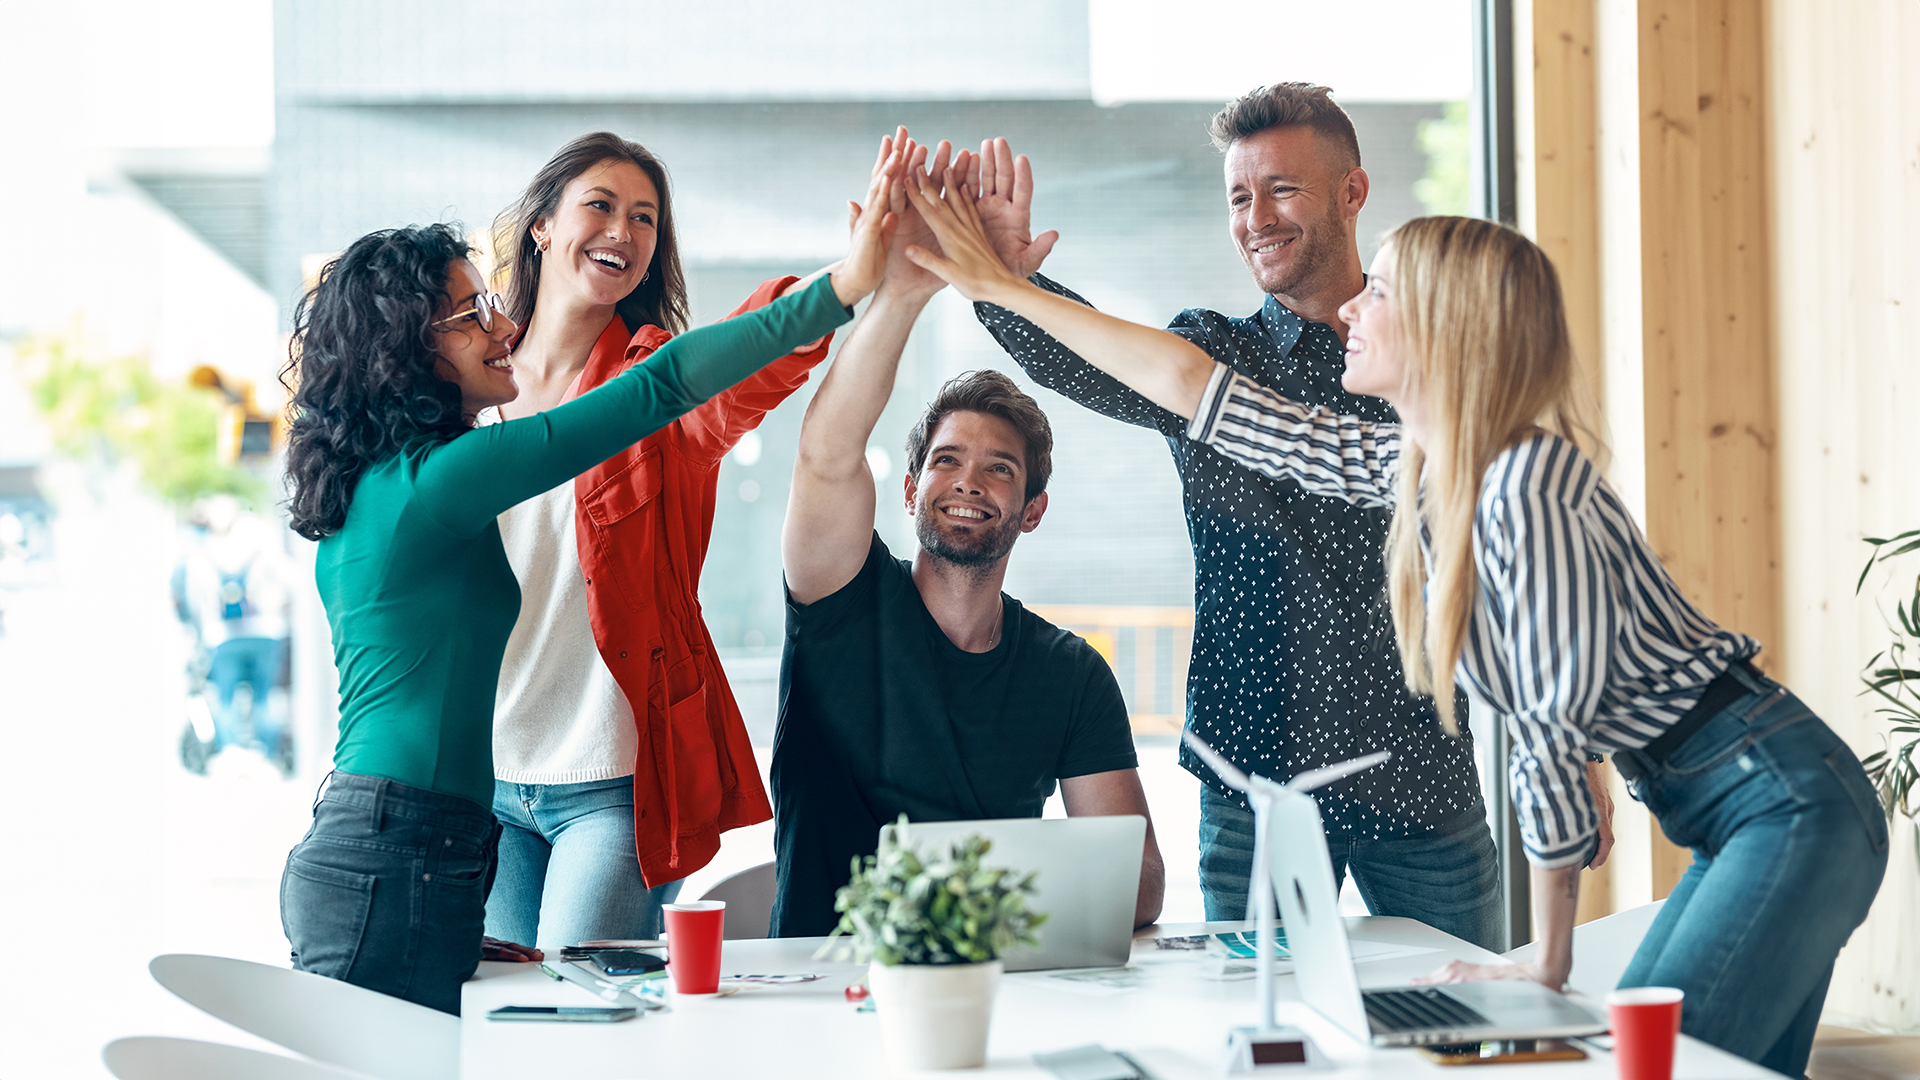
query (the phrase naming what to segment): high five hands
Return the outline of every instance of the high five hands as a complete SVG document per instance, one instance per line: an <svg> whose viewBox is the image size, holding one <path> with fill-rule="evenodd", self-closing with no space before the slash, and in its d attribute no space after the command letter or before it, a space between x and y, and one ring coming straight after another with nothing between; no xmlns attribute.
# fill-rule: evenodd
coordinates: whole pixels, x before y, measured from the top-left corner
<svg viewBox="0 0 1920 1080"><path fill-rule="evenodd" d="M886 275L892 238L898 228L900 217L891 207L891 188L899 183L907 169L908 147L883 138L880 155L871 175L864 205L852 203L852 227L848 255L831 273L832 286L841 305L850 307L874 291Z"/></svg>
<svg viewBox="0 0 1920 1080"><path fill-rule="evenodd" d="M898 222L889 244L884 288L891 294L925 299L946 285L940 278L910 261L904 251L913 246L933 248L936 244L935 236L908 198L907 191L912 177L925 177L928 164L928 148L910 138L904 125L892 136L884 137L874 171L876 179L882 174L889 159L898 149L903 153L904 167L890 176L887 192L889 212ZM931 170L937 178L948 172L952 146L943 140L934 151ZM857 215L858 207L849 204Z"/></svg>
<svg viewBox="0 0 1920 1080"><path fill-rule="evenodd" d="M1038 270L1058 239L1057 231L1031 236L1032 171L1027 158L1013 154L1005 138L985 140L977 156L962 149L955 158L950 143L943 140L932 150L911 138L904 126L881 139L864 204L849 202L851 239L848 258L833 269L834 286L843 303L852 304L884 284L889 293L925 298L951 282L971 299L981 287L1021 280ZM961 248L950 252L947 236Z"/></svg>
<svg viewBox="0 0 1920 1080"><path fill-rule="evenodd" d="M1060 235L1054 230L1032 238L1030 228L1033 181L1031 166L1025 155L1015 156L1005 138L984 140L978 155L961 163L969 190L974 194L976 211L995 251L1010 270L1023 279L1037 272ZM936 163L935 174L942 172Z"/></svg>
<svg viewBox="0 0 1920 1080"><path fill-rule="evenodd" d="M991 182L1000 190L998 171L963 151L936 184L934 178L915 169L905 175L908 199L938 241L939 250L917 243L904 248L907 259L951 285L971 300L992 302L1025 285L1025 278L1049 252L1058 234L1049 232L1037 242L1025 238L1026 202L1031 196L1031 173L1025 169L1024 191L976 199L975 185ZM990 235L983 207L998 216L1000 245ZM983 150L1005 149L1004 140L992 140ZM1008 169L1008 187L1014 186L1014 169Z"/></svg>

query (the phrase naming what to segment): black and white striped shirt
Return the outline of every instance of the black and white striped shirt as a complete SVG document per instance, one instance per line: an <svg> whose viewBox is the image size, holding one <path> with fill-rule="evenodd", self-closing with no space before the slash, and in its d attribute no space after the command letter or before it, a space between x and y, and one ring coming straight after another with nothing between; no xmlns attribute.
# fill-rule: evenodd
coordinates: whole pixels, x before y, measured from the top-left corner
<svg viewBox="0 0 1920 1080"><path fill-rule="evenodd" d="M1640 749L1678 721L1699 699L1707 684L1731 664L1759 652L1758 641L1719 627L1686 600L1594 463L1562 437L1542 432L1499 453L1483 478L1472 530L1479 587L1456 677L1503 715L1515 746L1508 771L1528 859L1544 869L1577 864L1585 859L1598 822L1585 776L1585 753ZM1294 403L1222 366L1215 370L1190 429L1190 435L1254 471L1296 479L1308 491L1364 505L1392 506L1398 480L1401 429Z"/></svg>

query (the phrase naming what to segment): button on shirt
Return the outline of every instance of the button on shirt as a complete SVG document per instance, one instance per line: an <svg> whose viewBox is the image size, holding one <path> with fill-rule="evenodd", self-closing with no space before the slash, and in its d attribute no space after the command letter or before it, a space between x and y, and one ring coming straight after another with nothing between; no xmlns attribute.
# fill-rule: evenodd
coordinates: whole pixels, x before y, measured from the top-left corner
<svg viewBox="0 0 1920 1080"><path fill-rule="evenodd" d="M1397 654L1386 597L1383 551L1391 513L1310 494L1293 481L1259 475L1186 436L1187 420L1146 400L1095 368L1028 321L993 305L977 304L975 314L1032 379L1092 410L1163 434L1183 481L1185 509L1195 556L1195 635L1188 680L1188 727L1237 766L1276 780L1382 748L1394 752L1389 761L1315 793L1328 833L1359 838L1395 838L1423 834L1481 805L1470 738L1446 736L1430 703L1408 693ZM1247 378L1296 400L1385 423L1397 419L1386 403L1341 390L1345 346L1330 327L1306 321L1269 296L1259 312L1245 319L1193 308L1182 312L1167 328ZM1183 745L1180 764L1225 797L1246 804ZM1084 304L1083 298L1037 274L1034 283Z"/></svg>

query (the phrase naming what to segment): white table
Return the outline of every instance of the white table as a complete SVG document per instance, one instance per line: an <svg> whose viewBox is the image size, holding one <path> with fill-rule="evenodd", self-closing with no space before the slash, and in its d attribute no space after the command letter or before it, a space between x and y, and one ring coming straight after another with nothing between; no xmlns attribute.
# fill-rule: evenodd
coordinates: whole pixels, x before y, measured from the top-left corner
<svg viewBox="0 0 1920 1080"><path fill-rule="evenodd" d="M887 1075L876 1017L846 1001L844 989L864 976L864 967L812 960L821 939L730 940L724 945L723 973L822 972L827 977L813 983L747 989L729 998L668 1000L674 1009L615 1024L489 1022L486 1011L505 1004L601 1005L579 987L549 980L533 965L484 963L463 992L462 1076L470 1080L594 1080L715 1077L843 1078ZM1245 923L1167 925L1140 932L1134 950L1140 985L1116 990L1063 980L1045 972L1004 975L996 998L986 1070L926 1073L927 1077L997 1076L1047 1078L1030 1055L1092 1043L1128 1051L1162 1080L1223 1076L1226 1031L1257 1019L1253 980L1221 981L1204 978L1197 958L1172 962L1148 938L1241 929ZM1276 978L1279 1020L1305 1029L1338 1067L1338 1072L1305 1072L1308 1077L1397 1077L1421 1072L1461 1079L1461 1068L1433 1065L1411 1049L1381 1050L1360 1044L1300 1002L1292 975ZM1434 950L1364 963L1358 969L1363 986L1400 985L1454 957L1492 963L1492 954L1410 919L1349 918L1349 933L1355 940ZM1777 1075L1684 1036L1676 1060L1676 1078L1759 1078ZM1585 1062L1498 1066L1489 1076L1475 1070L1471 1080L1611 1078L1617 1074L1611 1056L1595 1050Z"/></svg>

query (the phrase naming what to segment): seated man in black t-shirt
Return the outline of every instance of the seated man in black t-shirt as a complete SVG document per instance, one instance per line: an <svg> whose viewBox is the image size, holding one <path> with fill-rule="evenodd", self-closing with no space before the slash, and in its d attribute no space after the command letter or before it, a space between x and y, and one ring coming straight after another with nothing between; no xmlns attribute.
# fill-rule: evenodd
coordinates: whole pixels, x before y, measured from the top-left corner
<svg viewBox="0 0 1920 1080"><path fill-rule="evenodd" d="M946 384L909 437L904 504L916 519L919 547L910 563L894 558L873 530L876 496L865 447L888 398L909 329L942 282L899 254L906 245L936 246L918 217L897 197L898 228L885 281L819 387L803 423L782 545L788 599L779 720L772 769L779 892L772 915L772 936L824 936L835 926L834 891L848 881L852 857L874 853L879 828L904 814L921 821L1037 817L1058 781L1069 815L1148 814L1124 703L1109 667L1085 641L1046 622L1000 591L1013 542L1038 525L1046 508L1052 432L1037 404L998 371L970 372ZM1136 911L1137 926L1157 918L1163 897L1163 868L1149 819ZM946 171L944 144L932 176Z"/></svg>

